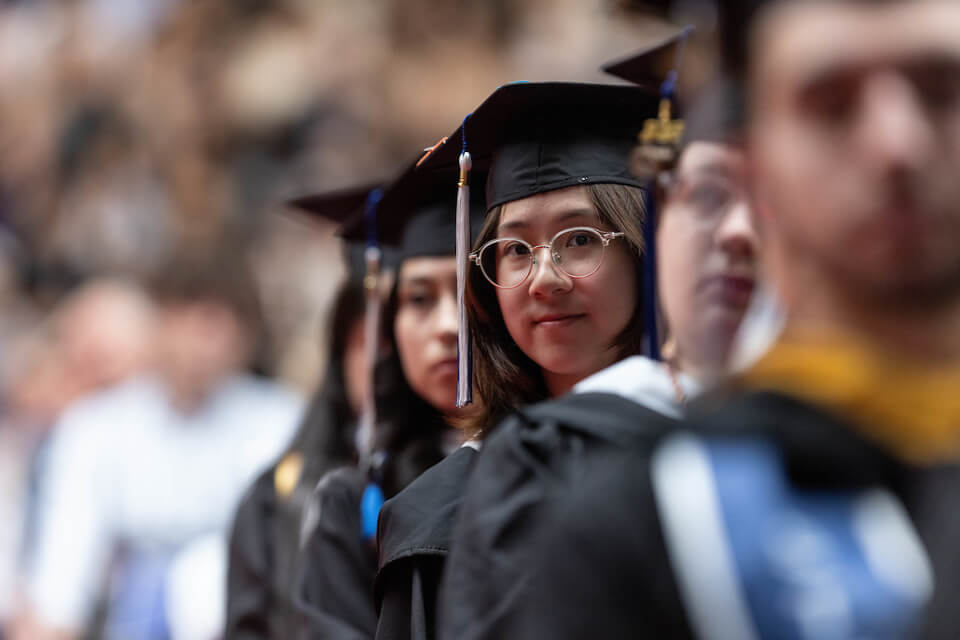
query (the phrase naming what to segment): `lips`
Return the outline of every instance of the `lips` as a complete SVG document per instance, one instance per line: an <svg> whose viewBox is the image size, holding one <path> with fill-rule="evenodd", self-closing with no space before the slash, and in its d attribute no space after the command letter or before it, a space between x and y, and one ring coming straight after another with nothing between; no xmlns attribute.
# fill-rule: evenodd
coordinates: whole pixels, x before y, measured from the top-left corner
<svg viewBox="0 0 960 640"><path fill-rule="evenodd" d="M546 328L559 328L568 326L583 318L587 314L561 314L547 314L540 316L534 318L532 322L534 326Z"/></svg>
<svg viewBox="0 0 960 640"><path fill-rule="evenodd" d="M433 364L430 368L431 372L437 375L456 375L458 368L458 362L456 357L441 360Z"/></svg>
<svg viewBox="0 0 960 640"><path fill-rule="evenodd" d="M710 295L727 306L735 308L744 308L749 304L755 287L755 280L750 277L734 275L722 275L711 278L706 281L705 286Z"/></svg>

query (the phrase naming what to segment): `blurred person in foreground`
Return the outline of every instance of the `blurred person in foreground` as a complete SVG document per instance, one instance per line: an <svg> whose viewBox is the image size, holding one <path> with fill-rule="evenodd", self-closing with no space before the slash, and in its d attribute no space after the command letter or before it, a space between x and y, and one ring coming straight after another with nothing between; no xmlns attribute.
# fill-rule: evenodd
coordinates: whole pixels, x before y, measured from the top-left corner
<svg viewBox="0 0 960 640"><path fill-rule="evenodd" d="M753 17L747 71L749 117L747 147L768 275L784 313L784 326L770 349L738 376L728 393L693 412L678 431L657 434L566 494L532 562L544 568L533 587L544 602L533 624L550 638L573 637L616 611L621 625L606 634L615 638L655 629L672 638L957 638L960 632L956 601L960 580L960 512L956 489L960 480L960 187L960 3L938 1L822 1L766 2ZM634 598L634 586L654 576L660 598Z"/></svg>
<svg viewBox="0 0 960 640"><path fill-rule="evenodd" d="M300 397L272 383L243 373L253 355L259 310L253 286L232 253L215 251L210 254L179 256L150 284L158 315L154 365L151 373L73 404L57 425L40 491L39 530L26 593L30 617L15 638L79 638L90 623L98 595L107 590L107 618L101 637L131 639L168 637L166 603L177 599L166 593L165 572L172 558L184 545L204 534L224 534L234 508L246 484L286 446L303 410ZM208 601L191 603L221 613L223 603L212 593Z"/></svg>

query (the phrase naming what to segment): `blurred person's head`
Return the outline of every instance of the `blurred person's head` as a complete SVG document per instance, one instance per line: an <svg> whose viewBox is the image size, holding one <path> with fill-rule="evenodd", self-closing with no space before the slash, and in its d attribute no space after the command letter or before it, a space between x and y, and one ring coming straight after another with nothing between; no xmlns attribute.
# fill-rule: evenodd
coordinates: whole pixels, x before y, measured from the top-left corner
<svg viewBox="0 0 960 640"><path fill-rule="evenodd" d="M751 143L759 209L770 239L773 273L790 313L810 314L816 304L822 322L825 308L856 307L863 317L953 308L960 297L960 137L960 3L949 1L810 1L773 3L758 15L751 37Z"/></svg>
<svg viewBox="0 0 960 640"><path fill-rule="evenodd" d="M118 280L102 279L85 284L67 298L54 312L53 327L67 374L73 378L78 393L114 384L144 369L151 362L155 327L152 303L144 291L134 284Z"/></svg>
<svg viewBox="0 0 960 640"><path fill-rule="evenodd" d="M741 146L712 141L697 141L685 147L673 172L659 216L656 236L658 289L669 338L667 356L682 370L706 383L723 373L734 338L751 299L755 283L758 242L745 182L745 157Z"/></svg>
<svg viewBox="0 0 960 640"><path fill-rule="evenodd" d="M80 286L55 308L46 322L18 338L8 351L4 369L4 394L9 407L22 419L43 425L51 423L65 407L81 396L118 383L144 370L152 361L155 324L151 303L142 290L133 284L118 280L102 279Z"/></svg>
<svg viewBox="0 0 960 640"><path fill-rule="evenodd" d="M156 358L158 371L169 387L175 402L182 410L194 409L222 381L250 364L261 337L261 314L256 288L241 258L225 250L213 250L206 254L193 253L177 257L151 281L151 290L158 312L158 333L156 341Z"/></svg>

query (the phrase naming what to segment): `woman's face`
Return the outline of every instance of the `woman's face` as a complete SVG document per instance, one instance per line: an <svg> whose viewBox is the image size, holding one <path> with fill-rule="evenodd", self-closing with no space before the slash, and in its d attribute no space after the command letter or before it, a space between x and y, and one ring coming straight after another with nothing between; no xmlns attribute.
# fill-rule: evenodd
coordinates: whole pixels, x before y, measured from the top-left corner
<svg viewBox="0 0 960 640"><path fill-rule="evenodd" d="M456 405L457 359L456 260L452 257L424 257L404 260L398 275L398 307L394 327L398 353L405 376L413 390L440 412L454 411Z"/></svg>
<svg viewBox="0 0 960 640"><path fill-rule="evenodd" d="M610 241L597 272L585 278L571 278L556 266L545 249L535 249L536 264L527 279L515 289L496 289L499 306L511 337L525 354L541 367L548 389L552 395L563 393L583 378L613 363L619 355L615 340L631 320L637 303L636 265L628 243L622 237ZM577 186L533 196L505 204L501 209L497 238L517 237L534 246L545 245L558 231L579 226L593 227L603 231L619 231L602 224L585 186Z"/></svg>
<svg viewBox="0 0 960 640"><path fill-rule="evenodd" d="M657 231L658 274L660 298L680 364L691 369L690 374L716 375L724 366L733 339L749 303L755 284L758 241L744 184L744 156L734 147L717 143L697 142L684 149Z"/></svg>

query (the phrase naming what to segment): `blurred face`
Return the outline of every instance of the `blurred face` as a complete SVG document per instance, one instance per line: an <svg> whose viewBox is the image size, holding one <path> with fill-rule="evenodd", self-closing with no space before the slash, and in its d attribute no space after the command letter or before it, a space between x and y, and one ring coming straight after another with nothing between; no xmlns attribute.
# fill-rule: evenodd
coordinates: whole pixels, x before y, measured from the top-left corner
<svg viewBox="0 0 960 640"><path fill-rule="evenodd" d="M244 324L229 307L215 300L171 301L160 304L157 358L161 372L174 395L174 401L184 409L193 409L226 377L236 372L247 360L251 346L248 332Z"/></svg>
<svg viewBox="0 0 960 640"><path fill-rule="evenodd" d="M398 308L394 328L397 350L404 373L412 389L434 407L443 412L454 411L456 403L457 357L456 260L452 257L425 257L404 260L398 275Z"/></svg>
<svg viewBox="0 0 960 640"><path fill-rule="evenodd" d="M616 238L606 247L599 270L585 278L572 278L558 268L545 248L534 248L536 262L528 278L517 288L496 290L501 312L510 335L522 351L541 367L549 390L554 395L564 392L581 379L615 362L619 353L615 341L631 319L637 304L636 266L627 242L622 238ZM579 186L540 194L505 204L501 210L497 238L518 238L535 247L547 244L558 232L573 227L592 227L604 231L617 231L602 223L585 187Z"/></svg>
<svg viewBox="0 0 960 640"><path fill-rule="evenodd" d="M850 298L913 305L924 300L935 303L960 296L960 66L960 3L945 1L877 3L810 2L782 3L758 24L752 99L754 118L751 142L760 212L770 216L785 257L788 278L792 267L819 269L824 279L842 288Z"/></svg>
<svg viewBox="0 0 960 640"><path fill-rule="evenodd" d="M663 209L657 233L659 293L672 338L676 344L680 363L716 371L724 365L730 346L751 298L756 276L757 235L754 229L744 181L744 158L742 152L731 146L713 143L699 142L688 146L682 154L666 204Z"/></svg>

